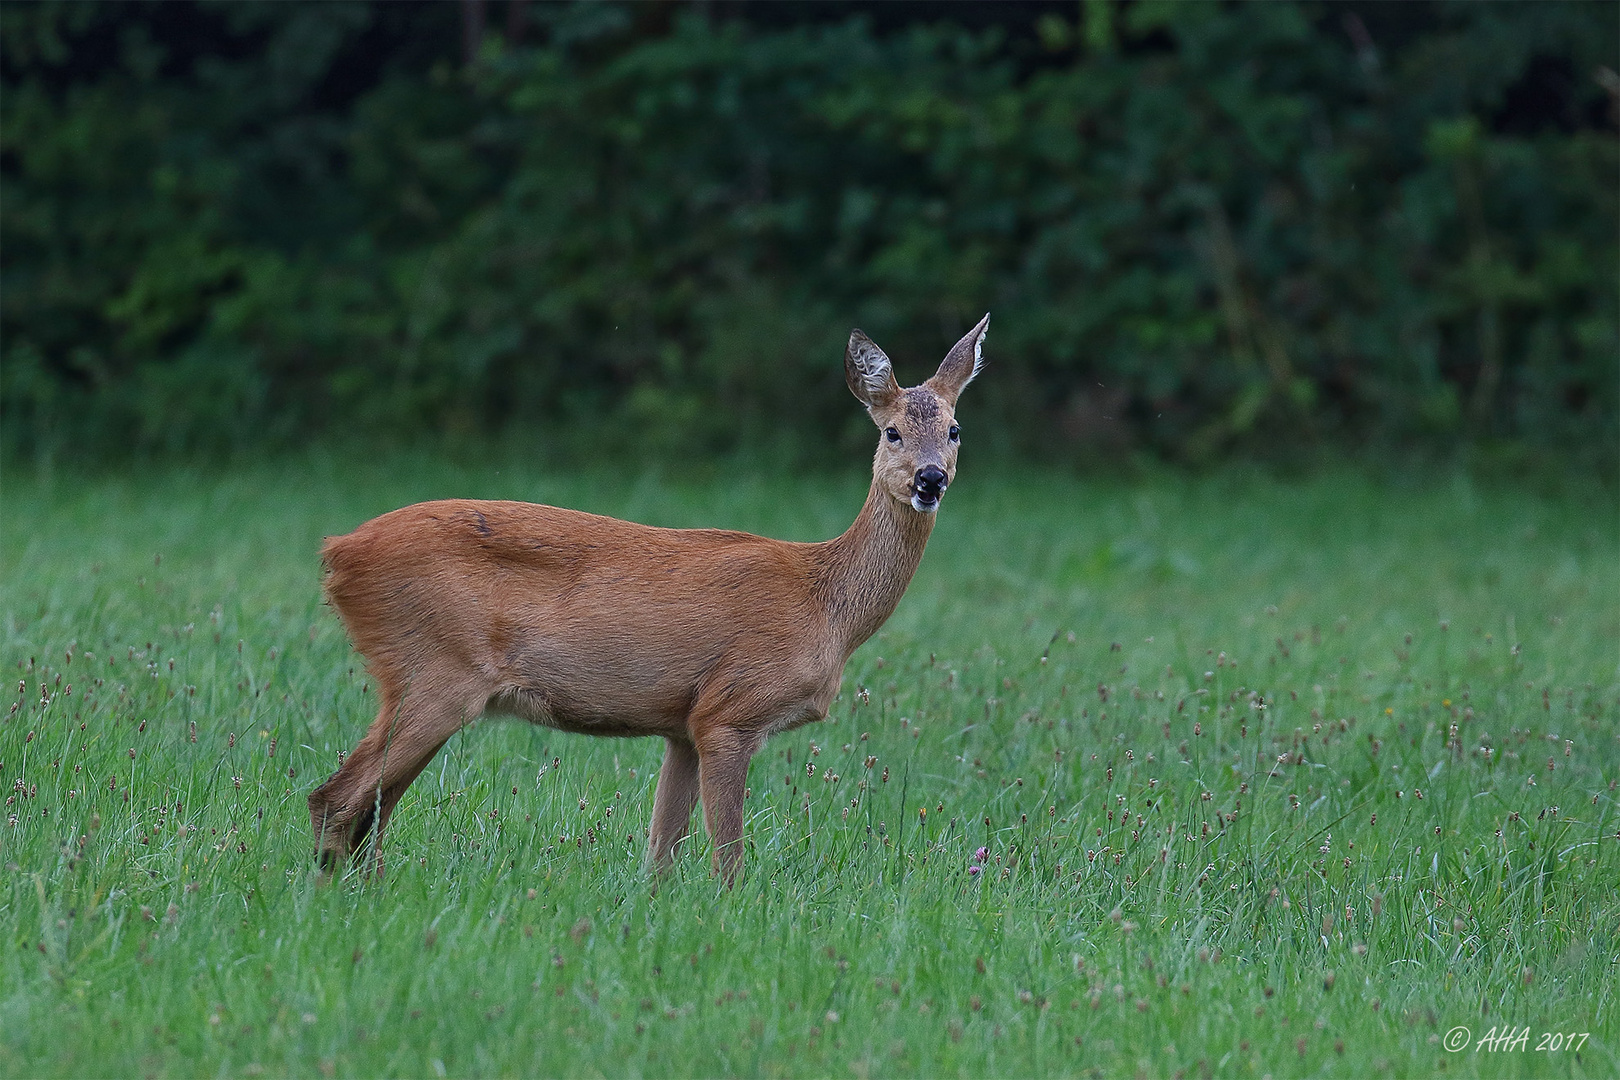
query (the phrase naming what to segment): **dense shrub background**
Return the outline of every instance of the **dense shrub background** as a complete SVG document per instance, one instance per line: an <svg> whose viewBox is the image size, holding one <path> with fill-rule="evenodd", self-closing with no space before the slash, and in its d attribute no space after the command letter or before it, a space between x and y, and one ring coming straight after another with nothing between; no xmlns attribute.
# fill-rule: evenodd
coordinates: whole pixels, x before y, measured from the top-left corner
<svg viewBox="0 0 1620 1080"><path fill-rule="evenodd" d="M916 379L983 310L992 310L991 377L975 388L971 428L1029 452L1145 448L1176 458L1314 445L1504 440L1559 454L1614 448L1617 429L1617 11L1613 3L1306 4L1014 3L1004 5L175 3L9 3L0 8L0 286L0 412L6 449L31 454L250 449L338 431L399 435L509 427L665 452L867 439L838 375L843 337L860 324Z"/></svg>

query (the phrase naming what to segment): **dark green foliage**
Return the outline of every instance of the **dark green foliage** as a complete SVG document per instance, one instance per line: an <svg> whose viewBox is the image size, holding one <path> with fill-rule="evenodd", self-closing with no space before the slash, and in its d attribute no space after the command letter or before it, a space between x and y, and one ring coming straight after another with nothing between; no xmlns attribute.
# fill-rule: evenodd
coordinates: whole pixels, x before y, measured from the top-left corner
<svg viewBox="0 0 1620 1080"><path fill-rule="evenodd" d="M805 442L862 430L836 374L844 334L862 325L916 378L987 308L995 376L974 389L973 428L1030 451L1143 446L1185 458L1279 445L1501 438L1556 449L1612 446L1616 435L1616 261L1615 6L1607 4L1236 5L1014 5L990 28L754 5L533 5L464 64L461 8L447 4L6 5L3 18L3 417L5 446L30 452L244 448L332 430L461 432L492 425L577 426L653 450Z"/></svg>

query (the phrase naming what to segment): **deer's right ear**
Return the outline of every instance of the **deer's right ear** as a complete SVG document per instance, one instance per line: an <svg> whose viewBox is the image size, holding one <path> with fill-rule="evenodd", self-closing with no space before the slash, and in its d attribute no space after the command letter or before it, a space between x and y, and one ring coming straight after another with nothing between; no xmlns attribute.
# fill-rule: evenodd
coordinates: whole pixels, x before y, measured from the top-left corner
<svg viewBox="0 0 1620 1080"><path fill-rule="evenodd" d="M893 374L891 361L882 350L857 328L852 331L846 350L845 360L846 382L854 396L870 409L883 407L892 403L901 392Z"/></svg>

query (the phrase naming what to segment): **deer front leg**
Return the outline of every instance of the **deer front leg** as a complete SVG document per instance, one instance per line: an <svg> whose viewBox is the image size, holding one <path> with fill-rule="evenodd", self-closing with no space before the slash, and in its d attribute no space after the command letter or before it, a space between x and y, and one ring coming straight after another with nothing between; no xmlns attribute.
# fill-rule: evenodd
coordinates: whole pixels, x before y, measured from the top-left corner
<svg viewBox="0 0 1620 1080"><path fill-rule="evenodd" d="M677 845L688 835L691 815L698 798L699 757L695 747L685 739L667 738L666 753L656 786L648 850L648 866L656 875L667 871L672 863Z"/></svg>
<svg viewBox="0 0 1620 1080"><path fill-rule="evenodd" d="M726 739L699 748L699 780L705 823L713 849L713 871L723 877L728 887L734 883L741 866L745 787L748 765L755 748L754 742Z"/></svg>

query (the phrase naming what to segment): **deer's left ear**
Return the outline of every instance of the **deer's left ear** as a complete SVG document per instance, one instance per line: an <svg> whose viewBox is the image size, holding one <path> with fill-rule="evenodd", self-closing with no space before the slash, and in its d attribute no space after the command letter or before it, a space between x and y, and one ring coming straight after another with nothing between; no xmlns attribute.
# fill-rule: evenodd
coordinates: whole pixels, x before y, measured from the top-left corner
<svg viewBox="0 0 1620 1080"><path fill-rule="evenodd" d="M946 400L953 408L962 389L977 376L983 365L982 347L990 316L987 312L979 323L962 338L956 344L949 352L935 375L927 381L924 385Z"/></svg>

